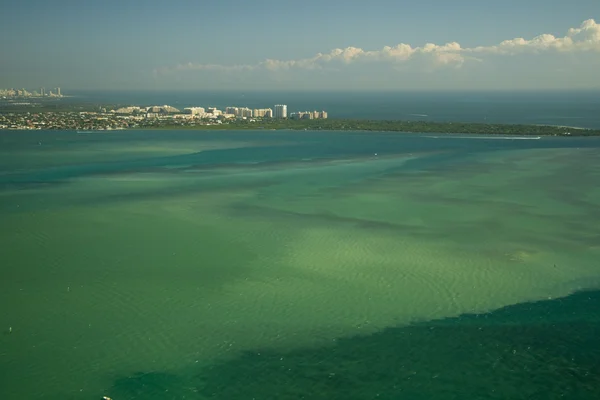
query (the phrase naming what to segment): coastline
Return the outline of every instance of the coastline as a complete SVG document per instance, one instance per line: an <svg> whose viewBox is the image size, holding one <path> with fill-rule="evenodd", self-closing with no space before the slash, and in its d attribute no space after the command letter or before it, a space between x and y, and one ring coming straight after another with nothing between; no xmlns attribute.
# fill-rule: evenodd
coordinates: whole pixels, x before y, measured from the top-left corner
<svg viewBox="0 0 600 400"><path fill-rule="evenodd" d="M236 122L227 124L184 126L172 124L167 124L156 126L144 126L129 128L127 130L176 130L209 131L227 130L236 131L252 130L261 131L328 131L374 133L424 134L441 135L474 135L497 136L544 136L567 137L579 136L588 137L600 137L600 129L573 128L543 125L480 124L476 123L451 123L400 121L371 121L349 120L329 120L335 123L298 123L294 121L259 123L240 123ZM338 125L345 122L349 125Z"/></svg>
<svg viewBox="0 0 600 400"><path fill-rule="evenodd" d="M476 139L504 139L508 140L525 139L539 139L543 137L548 137L567 138L571 137L592 138L600 138L600 130L588 130L581 132L566 134L535 132L499 132L495 133L485 132L463 132L459 131L453 132L427 131L409 131L397 130L337 129L283 128L274 128L266 129L257 127L253 128L247 127L223 126L214 127L212 126L189 126L167 125L165 126L137 127L114 129L30 129L0 128L0 132L38 132L69 131L78 134L86 135L97 134L104 134L120 132L159 131L176 131L201 132L228 131L245 131L282 132L286 131L293 132L336 132L343 133L384 134L423 135L433 139L453 138Z"/></svg>
<svg viewBox="0 0 600 400"><path fill-rule="evenodd" d="M565 137L585 136L600 137L600 129L533 124L490 124L466 122L442 122L399 120L324 119L302 120L284 119L238 120L222 120L162 118L135 120L117 115L109 115L91 118L84 113L59 112L52 114L35 114L26 121L19 115L0 115L0 130L56 130L75 131L82 134L100 133L129 130L153 130L230 131L327 131L377 133L402 133L407 134L500 136L527 136L540 137L544 136Z"/></svg>

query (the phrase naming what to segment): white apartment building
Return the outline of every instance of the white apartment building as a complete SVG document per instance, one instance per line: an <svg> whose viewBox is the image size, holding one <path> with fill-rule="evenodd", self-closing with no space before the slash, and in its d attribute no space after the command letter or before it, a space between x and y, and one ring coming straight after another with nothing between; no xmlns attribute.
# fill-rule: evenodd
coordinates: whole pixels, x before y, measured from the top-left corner
<svg viewBox="0 0 600 400"><path fill-rule="evenodd" d="M291 113L291 118L296 119L327 119L328 115L326 111L320 111L322 112L314 111L306 111L302 112Z"/></svg>
<svg viewBox="0 0 600 400"><path fill-rule="evenodd" d="M270 109L254 109L252 113L252 116L255 117L264 117L271 118L273 117L273 113L272 109L268 108Z"/></svg>
<svg viewBox="0 0 600 400"><path fill-rule="evenodd" d="M215 107L209 107L206 109L206 113L211 114L215 116L217 116L223 114L223 112Z"/></svg>
<svg viewBox="0 0 600 400"><path fill-rule="evenodd" d="M184 113L194 115L202 115L205 113L205 109L202 107L186 107L188 108L184 108Z"/></svg>
<svg viewBox="0 0 600 400"><path fill-rule="evenodd" d="M238 117L244 118L248 118L253 116L253 114L252 110L246 107L226 107L225 112L226 114L230 114L235 116Z"/></svg>
<svg viewBox="0 0 600 400"><path fill-rule="evenodd" d="M283 119L287 118L287 105L275 105L274 110L274 118Z"/></svg>

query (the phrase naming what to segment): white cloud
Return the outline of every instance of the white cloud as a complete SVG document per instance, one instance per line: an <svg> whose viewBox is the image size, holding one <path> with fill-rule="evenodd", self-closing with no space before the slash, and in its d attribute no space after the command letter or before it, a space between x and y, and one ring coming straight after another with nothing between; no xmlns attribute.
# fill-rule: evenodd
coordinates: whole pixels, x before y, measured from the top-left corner
<svg viewBox="0 0 600 400"><path fill-rule="evenodd" d="M182 71L192 71L196 70L230 72L264 70L273 71L282 71L298 69L307 70L320 70L336 65L345 65L369 62L374 62L395 64L406 63L420 59L426 62L429 68L460 67L467 61L481 61L480 57L490 54L505 55L530 54L539 54L543 52L600 52L600 24L596 23L592 18L583 22L579 28L570 28L565 37L556 37L551 34L542 34L531 39L517 38L503 41L497 45L463 48L457 41L441 45L429 43L421 47L413 47L409 44L401 43L392 47L386 46L379 50L368 51L355 47L340 48L334 49L327 53L318 53L314 57L295 60L284 60L268 59L256 64L232 65L189 63L155 70L155 76Z"/></svg>
<svg viewBox="0 0 600 400"><path fill-rule="evenodd" d="M571 28L565 37L556 37L550 34L544 34L537 36L530 40L519 38L504 41L497 45L493 46L482 46L469 49L464 49L468 52L486 53L512 55L526 53L531 53L535 54L546 51L571 52L581 52L600 51L600 24L596 23L592 18L583 22L579 28Z"/></svg>

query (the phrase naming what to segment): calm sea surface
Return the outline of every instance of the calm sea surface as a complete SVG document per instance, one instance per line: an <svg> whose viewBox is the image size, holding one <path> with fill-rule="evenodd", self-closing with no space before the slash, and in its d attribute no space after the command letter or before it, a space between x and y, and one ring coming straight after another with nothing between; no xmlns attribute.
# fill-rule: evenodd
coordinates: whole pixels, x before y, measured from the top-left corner
<svg viewBox="0 0 600 400"><path fill-rule="evenodd" d="M0 398L5 399L151 399L600 399L600 143L600 138L498 138L350 132L233 131L164 131L96 133L0 131ZM532 107L530 122L558 121L561 113ZM598 126L597 115L563 112L582 117L571 125ZM409 112L429 114L435 109L416 108ZM329 108L325 101L310 108ZM453 111L437 108L439 115Z"/></svg>
<svg viewBox="0 0 600 400"><path fill-rule="evenodd" d="M237 106L255 108L271 108L276 104L288 104L288 112L314 110L327 110L330 118L392 119L411 120L531 124L559 125L600 129L600 91L488 92L406 92L343 92L251 91L244 92L224 91L192 91L74 92L70 94L74 96L63 101L134 105L161 105L166 104L180 108L192 106L215 106L223 109L228 106Z"/></svg>

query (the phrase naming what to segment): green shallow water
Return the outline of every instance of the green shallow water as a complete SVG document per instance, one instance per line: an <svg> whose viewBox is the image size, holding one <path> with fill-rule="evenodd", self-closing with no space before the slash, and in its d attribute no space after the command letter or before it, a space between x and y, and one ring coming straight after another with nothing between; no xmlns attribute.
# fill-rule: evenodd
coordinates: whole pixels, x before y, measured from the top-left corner
<svg viewBox="0 0 600 400"><path fill-rule="evenodd" d="M0 331L0 396L7 398L87 399L109 394L114 399L155 398L365 398L452 399L519 398L592 398L598 392L598 342L593 334L598 322L597 292L569 295L580 290L600 288L600 230L594 222L600 219L600 141L593 139L496 140L451 138L434 139L416 135L306 132L204 132L164 131L78 135L72 132L0 132Z"/></svg>

